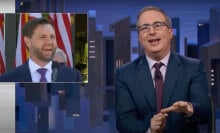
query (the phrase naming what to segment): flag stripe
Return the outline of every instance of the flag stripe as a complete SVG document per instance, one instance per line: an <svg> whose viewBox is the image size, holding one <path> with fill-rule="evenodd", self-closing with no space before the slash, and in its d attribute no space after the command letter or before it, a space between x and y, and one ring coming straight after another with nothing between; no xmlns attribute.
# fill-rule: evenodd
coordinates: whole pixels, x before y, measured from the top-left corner
<svg viewBox="0 0 220 133"><path fill-rule="evenodd" d="M26 49L24 49L23 44L24 46L24 42L21 34L21 29L23 25L25 22L25 14L21 13L20 16L19 20L18 33L17 43L16 54L16 61L15 63L16 67L21 65L26 60ZM24 52L25 54L23 54Z"/></svg>
<svg viewBox="0 0 220 133"><path fill-rule="evenodd" d="M57 43L58 47L64 51L66 53L67 57L67 65L71 67L73 67L72 52L72 41L71 28L70 19L67 13L50 13L49 18L53 21L56 34Z"/></svg>
<svg viewBox="0 0 220 133"><path fill-rule="evenodd" d="M67 32L65 33L67 33L70 44L71 47L72 39L71 28L70 15L71 14L62 14L64 24Z"/></svg>
<svg viewBox="0 0 220 133"><path fill-rule="evenodd" d="M16 67L21 65L26 62L29 57L29 53L27 49L26 50L26 45L24 41L24 37L22 35L22 28L26 22L27 22L31 19L33 18L37 18L38 16L38 18L42 17L41 13L29 13L31 14L26 13L22 13L20 14L19 25L18 31L17 44L16 54L15 61L15 65Z"/></svg>
<svg viewBox="0 0 220 133"><path fill-rule="evenodd" d="M4 15L2 14L0 14L0 73L4 73L6 69L5 66L5 52L4 37Z"/></svg>
<svg viewBox="0 0 220 133"><path fill-rule="evenodd" d="M69 62L71 67L73 66L72 59L72 54L71 39L70 41L71 37L71 29L70 22L68 18L67 14L56 13L58 14L56 14L57 16L57 20L59 20L61 21L58 21L58 25L59 33L63 33L59 35L61 35L61 37L63 46L62 47L64 46L65 47L65 51L67 55L68 59Z"/></svg>
<svg viewBox="0 0 220 133"><path fill-rule="evenodd" d="M25 44L24 39L22 35L22 28L27 21L27 17L26 19L27 15L26 17L27 14L23 14L21 18L22 19L21 22L21 27L18 28L20 28L19 32L20 31L21 47L22 57L22 65L27 59L27 53ZM23 54L24 53L26 54Z"/></svg>
<svg viewBox="0 0 220 133"><path fill-rule="evenodd" d="M67 55L66 49L62 40L61 34L59 30L57 16L55 16L54 19L55 26L56 38L58 47L61 48ZM67 65L70 66L70 63L68 55L67 56Z"/></svg>

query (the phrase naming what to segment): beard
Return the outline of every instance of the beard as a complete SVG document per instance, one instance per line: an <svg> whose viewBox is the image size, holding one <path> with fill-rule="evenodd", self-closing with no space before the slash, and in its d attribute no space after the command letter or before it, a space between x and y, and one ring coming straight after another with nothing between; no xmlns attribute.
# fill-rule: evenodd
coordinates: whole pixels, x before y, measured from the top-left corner
<svg viewBox="0 0 220 133"><path fill-rule="evenodd" d="M51 53L50 54L46 53L43 52L43 47L44 47L43 45L40 49L32 45L31 50L33 52L32 56L33 55L38 59L44 62L47 62L51 61L55 53L56 48L54 47L53 46L51 52L50 50Z"/></svg>

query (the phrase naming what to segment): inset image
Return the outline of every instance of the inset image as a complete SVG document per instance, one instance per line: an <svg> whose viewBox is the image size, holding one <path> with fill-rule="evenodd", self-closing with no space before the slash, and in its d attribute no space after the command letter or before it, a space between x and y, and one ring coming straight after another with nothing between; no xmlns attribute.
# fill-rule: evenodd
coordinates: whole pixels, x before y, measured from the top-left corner
<svg viewBox="0 0 220 133"><path fill-rule="evenodd" d="M11 13L7 13L5 14L0 14L0 19L1 23L0 27L1 31L0 38L0 45L1 55L0 53L1 71L0 82L79 82L88 83L88 65L87 20L87 14L79 13L81 14L67 13Z"/></svg>

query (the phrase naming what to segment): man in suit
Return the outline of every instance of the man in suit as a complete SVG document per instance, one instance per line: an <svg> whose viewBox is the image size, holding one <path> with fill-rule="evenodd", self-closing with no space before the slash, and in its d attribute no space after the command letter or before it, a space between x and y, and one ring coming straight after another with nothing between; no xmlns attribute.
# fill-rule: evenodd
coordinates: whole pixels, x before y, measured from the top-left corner
<svg viewBox="0 0 220 133"><path fill-rule="evenodd" d="M42 18L35 18L37 19L32 19L25 24L22 30L23 35L26 46L30 54L30 57L27 62L11 71L8 72L0 76L0 81L3 82L79 82L79 75L73 69L52 61L52 59L55 53L55 51L57 47L56 36L54 28L51 22L46 19ZM56 75L56 78L53 78L52 75Z"/></svg>
<svg viewBox="0 0 220 133"><path fill-rule="evenodd" d="M155 7L145 7L139 12L137 19L138 38L145 51L145 55L139 57L132 62L126 64L117 69L115 83L115 98L116 120L116 124L117 128L120 133L179 133L194 133L198 132L198 124L208 122L210 116L211 108L208 93L207 81L203 65L200 60L185 57L171 51L171 41L173 34L170 19L162 9ZM158 68L156 64L161 64ZM158 83L158 81L162 81L162 84Z"/></svg>

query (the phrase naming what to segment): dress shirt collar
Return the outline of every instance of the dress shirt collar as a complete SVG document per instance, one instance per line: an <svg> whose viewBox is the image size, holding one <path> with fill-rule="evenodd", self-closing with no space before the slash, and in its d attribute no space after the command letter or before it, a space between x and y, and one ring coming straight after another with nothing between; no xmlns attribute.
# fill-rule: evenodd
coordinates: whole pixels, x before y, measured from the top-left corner
<svg viewBox="0 0 220 133"><path fill-rule="evenodd" d="M32 73L33 73L37 71L37 69L42 68L46 68L51 74L52 72L52 61L51 61L43 67L41 67L32 60L31 59L30 57L28 63L30 71Z"/></svg>
<svg viewBox="0 0 220 133"><path fill-rule="evenodd" d="M164 58L159 61L159 62L154 60L146 55L146 58L148 62L150 70L151 69L152 69L155 63L163 62L161 63L165 64L163 65L167 67L168 62L170 55L170 51Z"/></svg>

